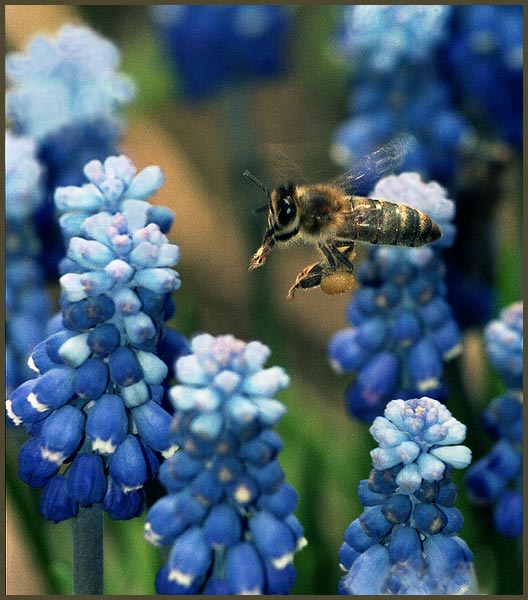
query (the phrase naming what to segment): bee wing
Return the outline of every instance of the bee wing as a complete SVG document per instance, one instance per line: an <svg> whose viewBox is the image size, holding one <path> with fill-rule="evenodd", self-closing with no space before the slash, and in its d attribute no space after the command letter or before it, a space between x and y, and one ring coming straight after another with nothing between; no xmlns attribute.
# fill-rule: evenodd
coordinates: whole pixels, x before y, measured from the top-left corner
<svg viewBox="0 0 528 600"><path fill-rule="evenodd" d="M335 180L333 184L341 188L345 193L365 196L371 192L375 184L379 179L392 173L401 166L410 146L415 138L409 134L401 134L375 151L358 160L356 164L348 171Z"/></svg>

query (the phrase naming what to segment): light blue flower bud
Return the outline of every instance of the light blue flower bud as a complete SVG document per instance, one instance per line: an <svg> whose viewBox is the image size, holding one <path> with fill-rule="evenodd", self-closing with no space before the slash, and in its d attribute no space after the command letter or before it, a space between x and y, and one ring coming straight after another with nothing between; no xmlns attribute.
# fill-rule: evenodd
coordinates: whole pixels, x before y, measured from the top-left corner
<svg viewBox="0 0 528 600"><path fill-rule="evenodd" d="M164 176L160 168L156 166L148 166L140 171L132 180L129 184L126 193L126 197L139 200L146 200L152 195L164 184L165 180Z"/></svg>
<svg viewBox="0 0 528 600"><path fill-rule="evenodd" d="M70 367L75 368L81 365L90 356L91 350L87 342L89 333L83 333L71 337L61 344L59 350L59 354L62 360Z"/></svg>

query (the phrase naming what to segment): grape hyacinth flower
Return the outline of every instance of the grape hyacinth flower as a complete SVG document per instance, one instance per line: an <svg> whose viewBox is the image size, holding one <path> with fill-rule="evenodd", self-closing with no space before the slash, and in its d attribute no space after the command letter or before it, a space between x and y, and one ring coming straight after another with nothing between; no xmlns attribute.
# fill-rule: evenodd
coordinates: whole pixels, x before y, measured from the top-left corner
<svg viewBox="0 0 528 600"><path fill-rule="evenodd" d="M169 369L157 349L164 344L175 355L186 354L186 341L179 334L169 335L163 323L173 312L171 292L180 286L178 275L172 268L178 260L179 248L169 243L163 232L170 228L169 211L152 206L146 200L164 181L159 167L149 167L137 173L127 156L108 157L104 164L92 160L85 169L92 182L82 187L59 188L56 193L57 206L64 215L61 225L70 239L67 258L61 279L62 326L34 348L30 364L40 375L15 389L6 403L7 413L15 425L22 425L33 437L20 449L19 475L28 485L45 488L40 501L43 517L57 522L75 516L79 508L100 503L113 519L129 519L141 513L144 502L144 484L155 477L161 456L170 456L175 450L169 431L171 416L161 405Z"/></svg>
<svg viewBox="0 0 528 600"><path fill-rule="evenodd" d="M476 6L452 6L449 43L443 50L444 72L452 85L454 94L460 99L470 100L472 110L487 123L487 127L517 149L522 149L523 83L523 7L519 5L480 5ZM495 90L492 94L488 90Z"/></svg>
<svg viewBox="0 0 528 600"><path fill-rule="evenodd" d="M6 225L5 231L6 265L6 391L8 396L18 385L35 374L27 367L27 360L35 345L46 337L45 325L50 313L50 303L44 285L44 275L37 259L39 249L31 217L45 198L42 182L42 167L36 158L34 142L29 138L16 136L6 130L5 146L6 190L5 203Z"/></svg>
<svg viewBox="0 0 528 600"><path fill-rule="evenodd" d="M146 539L156 545L171 546L168 562L158 573L155 586L160 594L283 594L289 592L295 580L294 553L304 545L303 530L293 513L297 503L297 493L284 479L284 473L277 460L283 443L273 428L285 412L285 406L273 397L289 383L289 378L281 367L262 368L271 351L259 342L245 343L229 335L215 337L202 333L191 340L192 354L180 358L175 366L179 383L169 391L175 410L171 439L180 449L161 465L159 478L170 494L154 503L148 514L145 529Z"/></svg>
<svg viewBox="0 0 528 600"><path fill-rule="evenodd" d="M447 408L434 399L423 397L419 399L393 400L387 406L383 417L376 417L369 431L380 446L371 451L373 468L368 479L361 481L358 488L359 501L365 507L361 516L353 521L345 532L345 540L339 552L340 566L346 573L339 584L340 594L366 595L377 594L476 594L473 567L473 555L464 541L457 535L463 523L462 513L454 506L458 487L451 480L452 468L464 468L471 462L471 450L460 443L465 439L466 427L452 416Z"/></svg>
<svg viewBox="0 0 528 600"><path fill-rule="evenodd" d="M6 95L6 116L15 133L29 136L36 141L38 158L46 168L45 185L49 201L45 202L35 216L36 225L42 242L41 262L48 276L55 278L57 263L65 254L53 209L52 196L56 186L79 185L83 182L83 166L92 159L103 159L116 152L122 129L121 108L133 99L135 91L131 81L118 70L120 59L118 49L110 42L87 27L64 25L53 39L40 35L31 40L26 52L15 52L8 55L6 61L6 72L9 88Z"/></svg>
<svg viewBox="0 0 528 600"><path fill-rule="evenodd" d="M523 528L522 458L523 426L522 384L523 380L523 302L516 302L501 311L500 318L489 323L485 330L485 338L490 364L499 371L508 388L505 393L493 399L483 414L484 429L497 441L488 454L473 464L466 477L466 482L470 499L477 504L493 506L493 517L496 530L503 535L510 537L521 537Z"/></svg>
<svg viewBox="0 0 528 600"><path fill-rule="evenodd" d="M335 161L348 170L357 158L370 153L401 132L411 134L415 140L404 160L403 170L419 171L422 176L437 180L446 185L451 183L455 167L455 158L473 137L472 129L464 117L452 103L450 92L439 71L435 59L437 50L449 35L448 22L453 7L444 5L428 6L344 6L336 40L337 53L351 63L353 70L351 93L349 103L350 117L340 125L335 133L331 151Z"/></svg>
<svg viewBox="0 0 528 600"><path fill-rule="evenodd" d="M346 392L347 409L355 417L368 423L383 412L387 402L394 397L411 398L426 394L440 400L445 399L446 393L442 380L444 361L452 359L461 351L460 334L449 305L445 300L444 265L441 256L442 249L453 244L455 229L452 220L454 216L454 203L446 197L444 189L435 182L423 183L416 172L381 178L370 197L407 205L425 212L438 224L443 236L431 244L417 248L393 246L369 246L367 260L359 266L357 275L362 287L353 295L347 309L347 317L351 326L335 334L329 344L329 355L332 367L338 372L352 372L356 377Z"/></svg>
<svg viewBox="0 0 528 600"><path fill-rule="evenodd" d="M201 100L212 96L227 86L257 79L268 79L278 76L284 71L287 46L291 29L290 17L288 8L280 5L230 5L218 6L196 5L157 5L152 7L153 21L167 49L169 57L173 63L183 95L189 100Z"/></svg>

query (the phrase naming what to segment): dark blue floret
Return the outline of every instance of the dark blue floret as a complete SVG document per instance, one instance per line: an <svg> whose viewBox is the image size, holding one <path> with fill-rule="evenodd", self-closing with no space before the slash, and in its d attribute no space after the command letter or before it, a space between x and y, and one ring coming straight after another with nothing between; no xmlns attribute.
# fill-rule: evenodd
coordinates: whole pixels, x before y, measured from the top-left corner
<svg viewBox="0 0 528 600"><path fill-rule="evenodd" d="M111 298L105 295L101 295L93 298L87 298L78 302L73 303L69 302L63 302L61 306L63 317L63 324L68 329L76 331L83 331L91 328L103 323L111 318L115 311L115 305Z"/></svg>
<svg viewBox="0 0 528 600"><path fill-rule="evenodd" d="M503 535L508 537L517 538L521 536L523 531L523 498L522 491L518 490L510 490L503 493L496 504L494 511L494 524L496 529Z"/></svg>
<svg viewBox="0 0 528 600"><path fill-rule="evenodd" d="M109 357L108 363L111 377L116 384L124 386L128 386L143 379L143 372L135 353L129 347L120 347L113 352Z"/></svg>
<svg viewBox="0 0 528 600"><path fill-rule="evenodd" d="M99 398L106 390L108 383L108 367L103 361L95 358L90 358L81 365L75 372L75 393L83 398L95 400Z"/></svg>
<svg viewBox="0 0 528 600"><path fill-rule="evenodd" d="M41 497L40 506L41 513L46 519L54 521L56 523L76 516L78 509L78 503L69 495L67 478L63 475L56 475L47 484Z"/></svg>
<svg viewBox="0 0 528 600"><path fill-rule="evenodd" d="M99 455L84 453L79 453L75 458L67 473L68 488L70 497L84 507L90 506L94 503L98 503L102 502L106 489L107 484L103 460Z"/></svg>
<svg viewBox="0 0 528 600"><path fill-rule="evenodd" d="M108 323L104 323L93 328L90 332L87 339L87 343L93 352L97 355L106 356L110 354L118 347L120 340L119 332L115 325Z"/></svg>
<svg viewBox="0 0 528 600"><path fill-rule="evenodd" d="M19 456L19 466L18 473L21 479L29 485L33 487L44 487L53 476L57 473L59 466L55 461L46 459L45 446L42 438L35 437L26 442L22 447Z"/></svg>
<svg viewBox="0 0 528 600"><path fill-rule="evenodd" d="M107 479L107 488L103 502L103 508L113 520L128 520L140 515L143 511L144 505L144 495L145 493L143 489L129 491L125 492L120 484L114 481L110 475Z"/></svg>

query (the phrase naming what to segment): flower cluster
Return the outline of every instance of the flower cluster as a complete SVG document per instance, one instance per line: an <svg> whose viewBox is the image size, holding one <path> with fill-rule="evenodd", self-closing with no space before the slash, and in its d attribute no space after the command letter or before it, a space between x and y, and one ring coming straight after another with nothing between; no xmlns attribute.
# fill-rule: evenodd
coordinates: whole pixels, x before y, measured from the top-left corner
<svg viewBox="0 0 528 600"><path fill-rule="evenodd" d="M442 232L442 237L431 244L417 248L389 246L369 246L367 260L358 267L358 277L361 287L353 296L347 309L347 317L351 326L335 334L329 345L329 354L332 366L339 372L353 372L357 376L346 392L347 406L352 415L366 422L381 414L387 402L393 397L410 398L426 394L437 399L445 399L445 390L442 381L444 361L456 356L460 350L460 334L445 297L446 291L443 279L445 269L441 256L442 249L453 244L455 229L453 225L454 203L445 196L445 190L435 182L423 183L415 172L380 179L372 193L372 197L407 205L423 211L436 221Z"/></svg>
<svg viewBox="0 0 528 600"><path fill-rule="evenodd" d="M116 47L87 27L64 25L54 39L43 36L34 36L25 53L14 52L8 55L6 61L6 74L9 86L6 96L6 113L14 131L30 137L35 141L38 158L45 167L46 197L52 198L55 187L65 185L80 185L83 180L82 168L90 159L103 159L116 151L122 128L120 108L132 100L134 90L131 81L118 71L120 57ZM35 216L36 228L41 239L42 247L40 261L49 277L56 278L56 264L65 254L52 205L50 201L42 204Z"/></svg>
<svg viewBox="0 0 528 600"><path fill-rule="evenodd" d="M496 299L493 287L494 257L489 245L491 212L498 194L496 181L511 156L504 140L518 148L521 135L522 108L522 8L502 6L432 6L348 6L343 8L336 43L338 53L349 62L353 73L349 104L350 117L337 128L331 149L334 160L347 168L400 132L411 134L415 138L404 159L402 169L415 171L448 187L456 197L458 234L454 249L446 253L448 296L460 328L483 326L496 311ZM489 94L490 88L500 90L495 94Z"/></svg>
<svg viewBox="0 0 528 600"><path fill-rule="evenodd" d="M273 398L276 393L288 385L289 378L281 367L262 368L271 351L259 342L245 343L229 335L215 337L202 333L191 341L192 354L180 358L176 365L176 374L180 384L171 388L170 395L175 408L175 416L172 428L172 441L180 449L161 466L159 478L170 494L155 503L148 513L145 531L146 538L153 544L172 546L168 562L158 573L156 585L159 594L287 594L295 581L294 554L305 542L302 528L293 513L297 502L296 492L284 479L284 473L277 460L283 443L273 428L285 412L283 404Z"/></svg>
<svg viewBox="0 0 528 600"><path fill-rule="evenodd" d="M443 5L435 6L368 6L344 6L336 42L339 53L355 65L349 105L351 117L339 126L334 136L332 153L337 162L347 168L359 157L373 151L401 131L414 135L415 142L405 159L403 169L416 171L447 184L451 181L457 154L470 139L473 130L452 103L450 93L438 71L435 61L435 53L447 36L449 19L452 7Z"/></svg>
<svg viewBox="0 0 528 600"><path fill-rule="evenodd" d="M478 6L460 6L452 7L452 19L450 39L443 52L443 58L446 76L450 79L454 92L460 99L470 97L473 111L478 111L478 117L485 119L489 127L514 146L520 149L522 145L522 114L523 40L523 7L519 5L508 6L500 5L480 5Z"/></svg>
<svg viewBox="0 0 528 600"><path fill-rule="evenodd" d="M28 485L45 488L40 501L44 517L57 522L76 515L78 507L100 502L113 519L129 519L143 510L145 482L153 479L159 466L159 455L169 456L175 449L169 433L170 415L161 405L169 366L158 356L161 345L174 356L186 352L186 341L179 335L168 336L163 322L172 315L173 305L170 293L180 285L177 273L170 268L178 261L179 248L169 243L156 221L160 215L165 228L170 227L166 210L160 212L144 200L162 184L162 175L157 167L150 167L136 174L130 159L120 156L90 163L85 167L91 183L81 187L59 188L56 193L57 206L64 214L60 222L70 242L61 280L62 325L55 325L55 332L35 347L29 364L40 374L14 390L7 402L7 414L16 425L23 425L33 437L22 447L19 458L19 475Z"/></svg>
<svg viewBox="0 0 528 600"><path fill-rule="evenodd" d="M44 192L42 182L42 168L35 156L35 145L29 138L16 136L6 131L5 145L6 189L5 203L6 225L5 231L6 263L6 389L8 396L13 389L32 376L32 371L25 365L34 346L45 338L45 327L50 311L50 305L44 286L44 276L37 259L39 247L35 239L32 216L44 199Z"/></svg>
<svg viewBox="0 0 528 600"><path fill-rule="evenodd" d="M522 466L523 419L522 396L523 362L523 302L517 302L504 309L500 315L500 319L490 322L485 331L485 336L490 363L500 372L508 388L505 394L493 399L483 414L483 423L486 430L497 441L489 453L475 463L468 472L466 482L470 498L477 504L493 505L493 516L496 530L505 536L518 537L522 536L523 520Z"/></svg>
<svg viewBox="0 0 528 600"><path fill-rule="evenodd" d="M217 6L195 5L159 5L152 8L153 20L166 46L170 57L174 63L182 92L190 100L203 99L213 95L226 86L258 78L270 78L278 75L285 69L285 58L290 30L290 17L287 7L272 5L233 5Z"/></svg>
<svg viewBox="0 0 528 600"><path fill-rule="evenodd" d="M462 513L454 506L458 489L451 479L452 468L464 468L471 462L471 450L460 444L465 438L466 428L438 401L424 397L417 399L390 401L383 416L375 419L369 431L380 446L371 451L373 467L369 479L359 482L358 494L365 511L348 527L339 555L341 566L347 573L340 582L340 594L470 594L476 592L473 570L473 555L465 542L457 535L463 523Z"/></svg>

